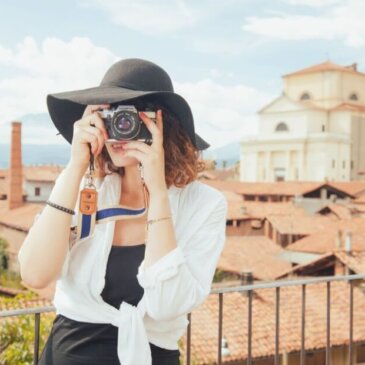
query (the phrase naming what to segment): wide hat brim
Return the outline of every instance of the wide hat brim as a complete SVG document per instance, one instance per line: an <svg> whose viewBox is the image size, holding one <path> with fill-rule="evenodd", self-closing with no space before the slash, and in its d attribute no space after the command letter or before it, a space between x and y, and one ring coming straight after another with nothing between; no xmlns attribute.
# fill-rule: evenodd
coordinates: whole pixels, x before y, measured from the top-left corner
<svg viewBox="0 0 365 365"><path fill-rule="evenodd" d="M82 117L86 105L108 104L128 101L150 95L164 105L176 115L185 130L188 134L193 143L200 151L208 148L211 145L207 142L195 132L193 117L190 107L183 97L173 92L167 91L145 91L128 89L119 86L103 85L85 89L57 93L47 94L47 105L50 116L56 128L63 137L71 144L73 135L73 124Z"/></svg>

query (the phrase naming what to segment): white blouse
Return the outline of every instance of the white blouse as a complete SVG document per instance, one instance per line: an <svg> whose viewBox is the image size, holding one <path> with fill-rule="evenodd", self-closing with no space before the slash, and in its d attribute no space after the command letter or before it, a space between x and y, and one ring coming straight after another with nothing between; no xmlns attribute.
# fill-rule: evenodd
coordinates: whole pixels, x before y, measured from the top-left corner
<svg viewBox="0 0 365 365"><path fill-rule="evenodd" d="M143 260L138 269L137 279L145 293L136 307L123 301L118 309L103 301L101 294L105 284L106 266L114 235L115 221L96 224L92 235L78 240L70 235L70 247L57 282L53 302L57 313L75 320L94 323L109 323L118 327L118 357L122 365L151 365L152 361L149 342L166 349L178 349L178 340L185 334L188 323L187 314L201 304L209 295L216 267L224 246L226 231L227 202L225 197L219 190L195 180L183 188L179 188L173 185L168 190L177 247L169 252L145 269ZM114 173L106 176L100 183L96 185L98 193L98 209L104 206L119 205L122 187L121 175ZM77 215L73 215L73 225L77 225ZM74 209L78 212L79 197ZM80 190L84 187L84 177L80 185Z"/></svg>

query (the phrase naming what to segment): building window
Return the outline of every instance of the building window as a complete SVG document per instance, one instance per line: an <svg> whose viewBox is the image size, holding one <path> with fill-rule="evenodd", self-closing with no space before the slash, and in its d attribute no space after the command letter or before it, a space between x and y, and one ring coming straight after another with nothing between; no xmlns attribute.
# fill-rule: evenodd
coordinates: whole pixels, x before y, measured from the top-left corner
<svg viewBox="0 0 365 365"><path fill-rule="evenodd" d="M322 125L322 132L325 132L325 125Z"/></svg>
<svg viewBox="0 0 365 365"><path fill-rule="evenodd" d="M358 101L358 95L355 93L351 93L349 97L349 100L356 101Z"/></svg>
<svg viewBox="0 0 365 365"><path fill-rule="evenodd" d="M351 160L351 169L355 168L354 167L354 162L355 161Z"/></svg>
<svg viewBox="0 0 365 365"><path fill-rule="evenodd" d="M345 160L343 160L343 168L345 168Z"/></svg>
<svg viewBox="0 0 365 365"><path fill-rule="evenodd" d="M311 98L309 93L307 92L305 92L301 95L300 100L304 101L302 100L310 100Z"/></svg>
<svg viewBox="0 0 365 365"><path fill-rule="evenodd" d="M279 122L281 123L278 123L275 129L276 132L288 131L289 130L287 124L283 122Z"/></svg>
<svg viewBox="0 0 365 365"><path fill-rule="evenodd" d="M35 196L40 196L40 187L35 187Z"/></svg>
<svg viewBox="0 0 365 365"><path fill-rule="evenodd" d="M335 168L335 160L333 158L332 163L332 168Z"/></svg>
<svg viewBox="0 0 365 365"><path fill-rule="evenodd" d="M277 181L285 181L285 168L275 168L274 171L274 180Z"/></svg>

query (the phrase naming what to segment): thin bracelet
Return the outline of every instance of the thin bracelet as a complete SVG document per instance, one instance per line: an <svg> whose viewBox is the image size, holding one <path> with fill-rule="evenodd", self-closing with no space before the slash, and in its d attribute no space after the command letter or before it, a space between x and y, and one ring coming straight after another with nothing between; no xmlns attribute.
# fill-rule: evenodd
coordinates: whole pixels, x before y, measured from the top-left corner
<svg viewBox="0 0 365 365"><path fill-rule="evenodd" d="M75 211L59 205L52 202L48 200L47 199L46 204L47 204L55 208L70 214L73 215L75 214Z"/></svg>
<svg viewBox="0 0 365 365"><path fill-rule="evenodd" d="M160 218L158 219L152 219L147 221L147 225L153 224L154 223L158 221L168 219L173 217L169 216L167 217Z"/></svg>

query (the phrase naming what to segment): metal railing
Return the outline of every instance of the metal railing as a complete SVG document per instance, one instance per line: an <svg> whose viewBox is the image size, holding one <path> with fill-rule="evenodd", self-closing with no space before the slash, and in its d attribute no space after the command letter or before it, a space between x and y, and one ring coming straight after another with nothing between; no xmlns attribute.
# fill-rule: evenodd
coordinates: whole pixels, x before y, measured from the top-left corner
<svg viewBox="0 0 365 365"><path fill-rule="evenodd" d="M349 348L348 365L353 363L353 285L354 280L365 280L365 274L356 274L352 275L344 275L320 277L306 279L268 282L234 287L216 288L211 290L210 295L218 294L219 299L218 338L218 344L217 365L222 365L222 345L223 313L223 297L225 293L240 292L248 292L248 325L247 358L246 365L252 365L253 361L252 354L252 294L254 290L261 289L275 288L275 347L274 364L279 365L279 328L280 288L290 286L301 285L302 289L301 304L301 336L300 365L305 365L305 319L306 287L308 284L321 283L327 283L326 298L326 348L325 365L330 365L330 283L334 281L349 281L350 285L349 296ZM41 313L56 311L52 305L47 307L31 308L12 310L0 311L0 318L28 314L34 314L35 318L34 339L34 359L33 364L37 365L39 358L39 340L40 318ZM188 313L188 317L189 323L187 328L186 341L186 365L191 365L191 321L192 313Z"/></svg>

